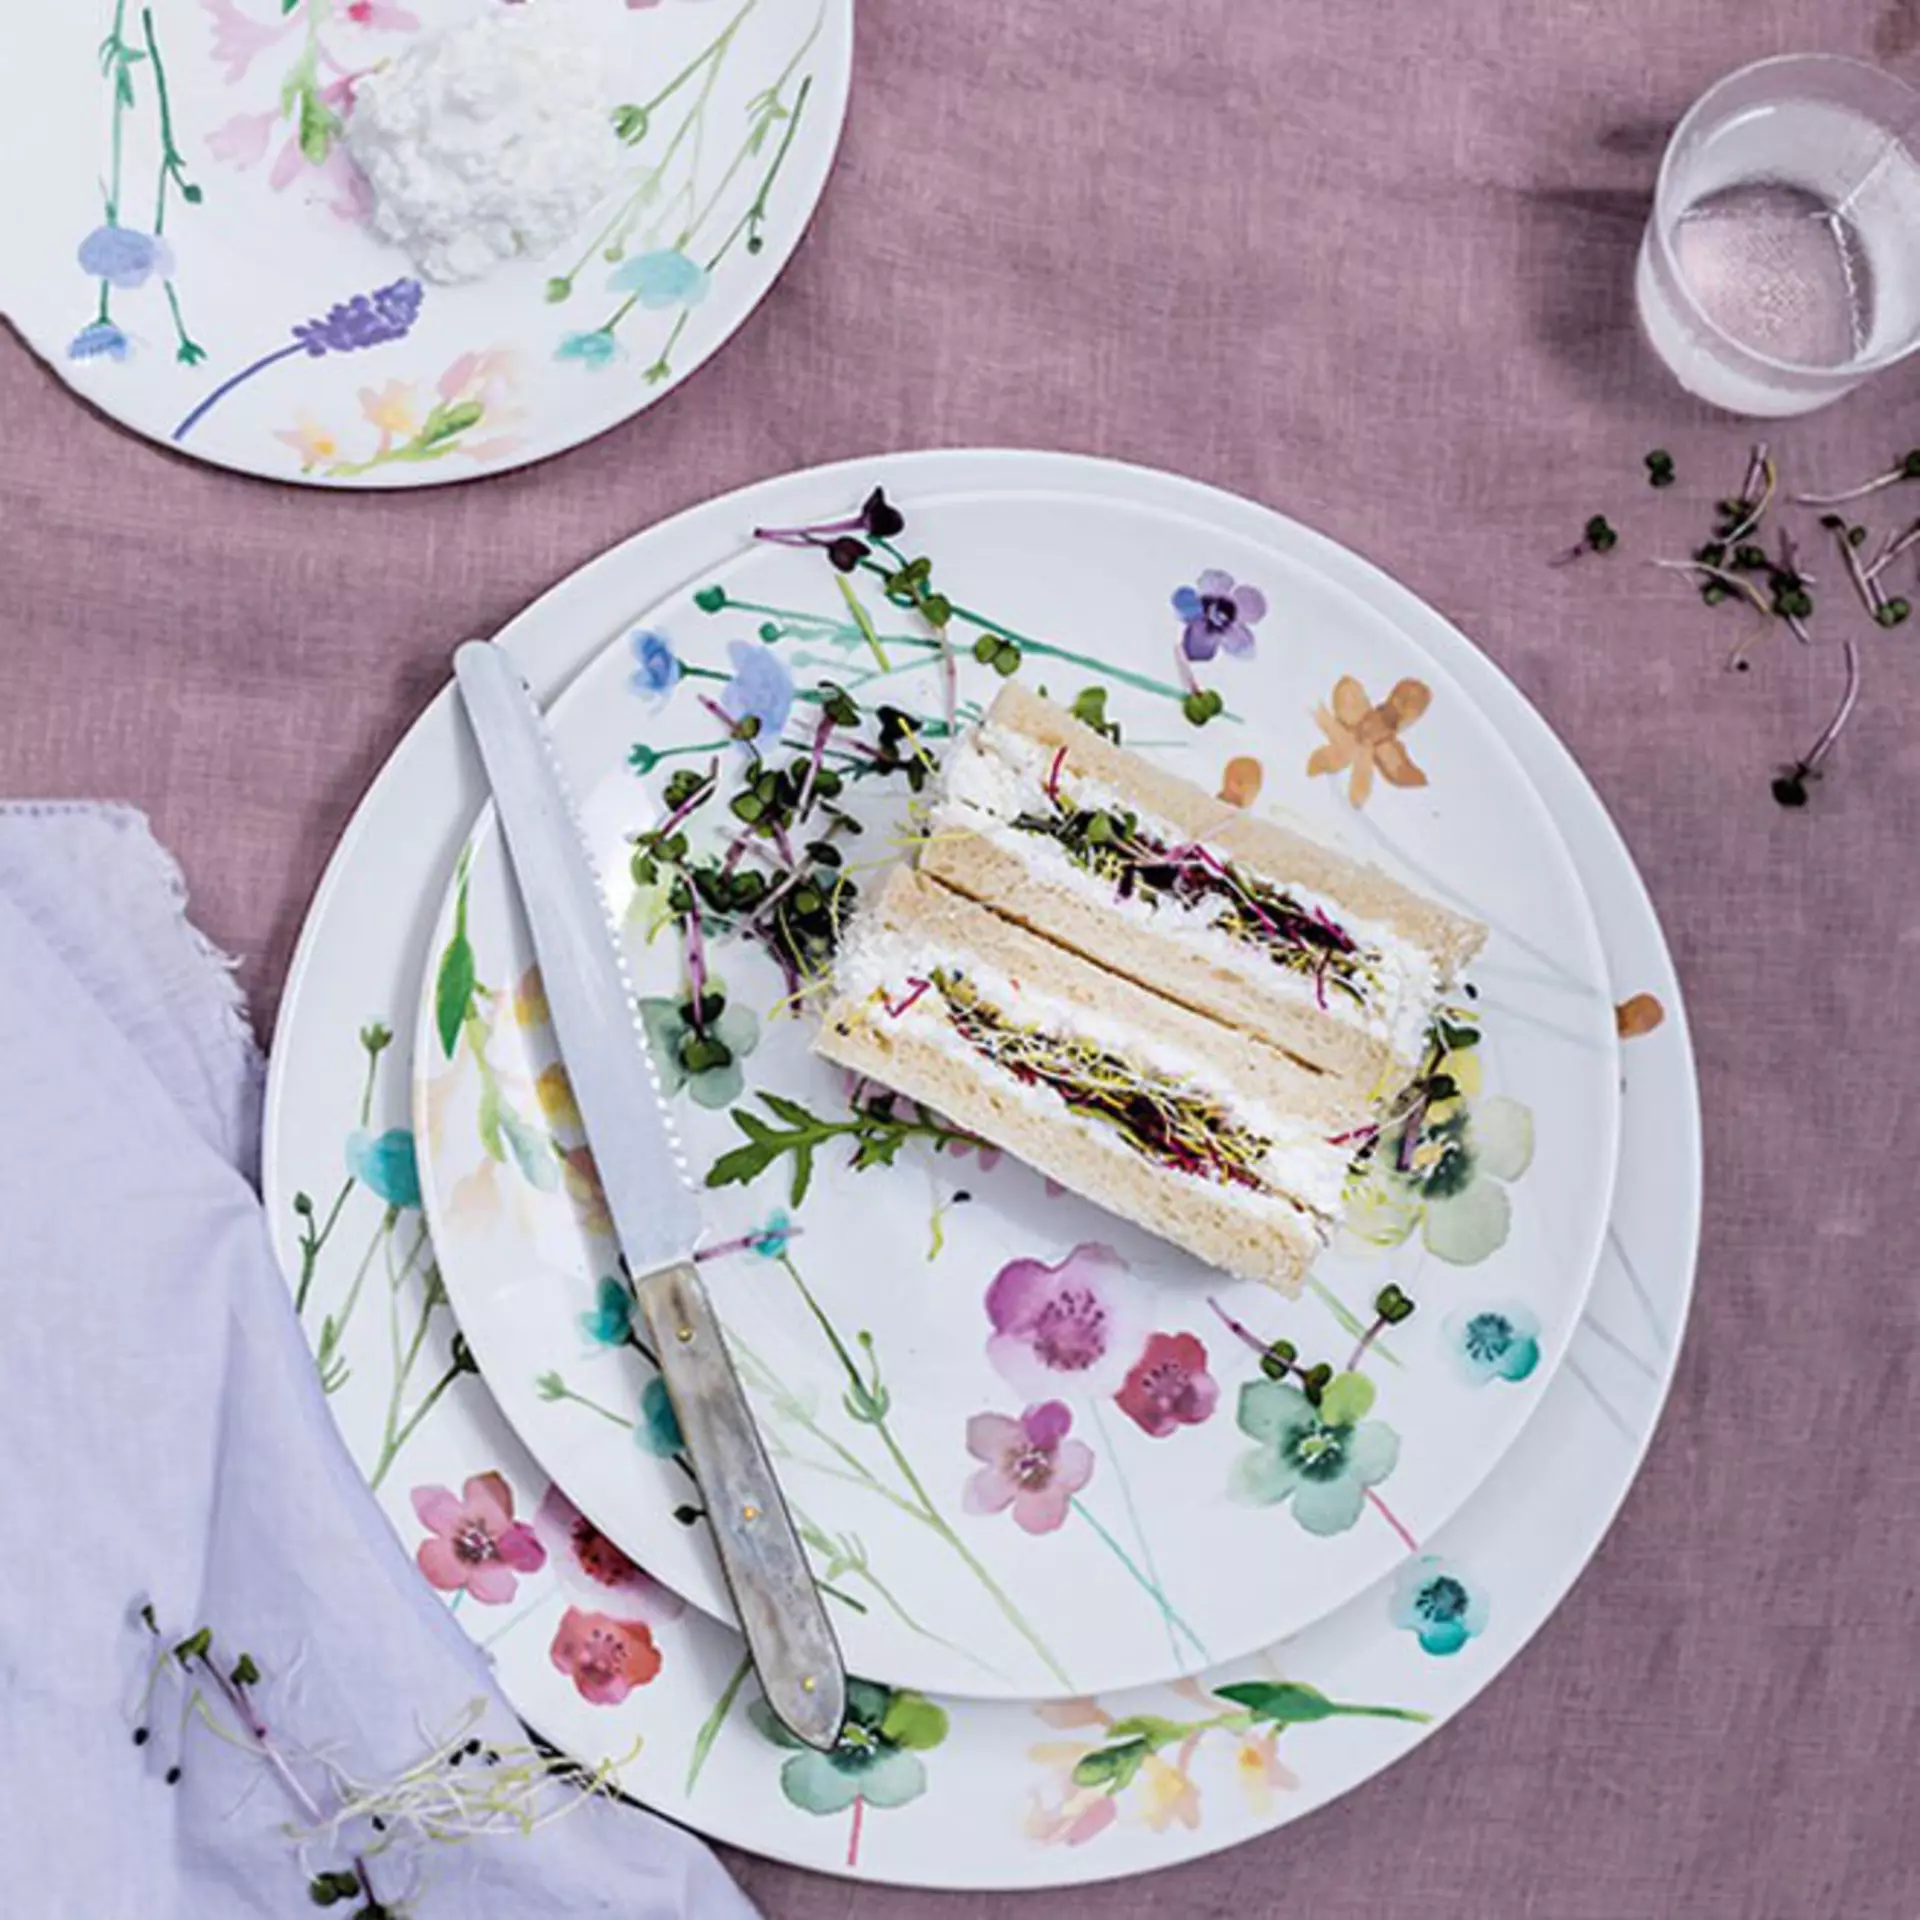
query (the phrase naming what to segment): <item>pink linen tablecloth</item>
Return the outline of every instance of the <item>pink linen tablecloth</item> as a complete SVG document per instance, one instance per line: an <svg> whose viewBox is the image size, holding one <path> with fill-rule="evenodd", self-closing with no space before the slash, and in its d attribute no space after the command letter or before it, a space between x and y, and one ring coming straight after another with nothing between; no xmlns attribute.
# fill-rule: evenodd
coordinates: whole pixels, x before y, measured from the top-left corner
<svg viewBox="0 0 1920 1920"><path fill-rule="evenodd" d="M515 476L415 496L319 496L200 470L125 436L77 404L7 335L0 351L0 791L130 799L184 861L201 925L237 953L263 1030L324 856L374 770L445 677L448 653L616 538L715 492L793 465L904 445L1010 443L1077 448L1174 468L1266 500L1364 551L1461 623L1536 701L1590 771L1647 873L1690 993L1707 1113L1709 1196L1698 1305L1671 1406L1645 1473L1589 1573L1533 1646L1467 1715L1367 1789L1264 1842L1156 1877L1017 1902L1038 1920L1260 1915L1587 1920L1912 1920L1920 1911L1918 1288L1902 1240L1920 1133L1906 1068L1920 1053L1920 626L1866 641L1866 698L1810 808L1783 812L1767 782L1817 731L1839 690L1836 654L1769 641L1745 676L1722 671L1723 626L1638 556L1683 543L1693 515L1639 475L1648 448L1671 448L1696 509L1737 486L1753 431L1687 402L1648 359L1631 326L1630 265L1665 128L1716 73L1769 52L1809 48L1869 55L1920 79L1917 0L1612 0L1442 0L1394 8L1331 0L869 0L844 155L810 238L773 297L711 368L653 412L570 456ZM1865 477L1920 440L1920 376L1906 368L1772 440L1807 479ZM1017 1903L856 1888L737 1858L741 1880L777 1920L960 1920ZM1544 564L1599 510L1623 531L1621 552L1557 572ZM1821 629L1858 618L1830 580Z"/></svg>

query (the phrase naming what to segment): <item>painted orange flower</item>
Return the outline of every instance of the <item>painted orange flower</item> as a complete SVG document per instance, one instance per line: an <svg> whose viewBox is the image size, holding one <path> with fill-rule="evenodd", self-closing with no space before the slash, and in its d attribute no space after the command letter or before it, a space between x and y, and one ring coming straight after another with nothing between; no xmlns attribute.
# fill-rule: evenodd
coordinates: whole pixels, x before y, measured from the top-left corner
<svg viewBox="0 0 1920 1920"><path fill-rule="evenodd" d="M1251 807L1261 791L1263 776L1261 761L1251 756L1237 756L1229 760L1224 770L1218 796L1225 803L1241 807Z"/></svg>
<svg viewBox="0 0 1920 1920"><path fill-rule="evenodd" d="M1617 1036L1623 1040L1637 1038L1656 1030L1665 1020L1665 1010L1658 998L1650 993L1640 992L1615 1007Z"/></svg>
<svg viewBox="0 0 1920 1920"><path fill-rule="evenodd" d="M1312 753L1307 768L1309 778L1351 769L1348 788L1350 804L1363 807L1371 792L1375 771L1391 785L1408 788L1427 785L1427 774L1415 764L1399 735L1423 715L1431 701L1431 689L1411 677L1397 682L1383 703L1372 704L1360 683L1350 676L1341 676L1334 689L1330 705L1319 708L1314 715L1327 741Z"/></svg>

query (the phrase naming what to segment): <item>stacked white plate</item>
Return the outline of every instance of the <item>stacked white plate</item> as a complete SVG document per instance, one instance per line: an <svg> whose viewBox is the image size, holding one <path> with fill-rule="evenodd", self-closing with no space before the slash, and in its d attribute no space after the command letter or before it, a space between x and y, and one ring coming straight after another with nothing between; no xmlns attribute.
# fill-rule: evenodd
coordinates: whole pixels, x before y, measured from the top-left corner
<svg viewBox="0 0 1920 1920"><path fill-rule="evenodd" d="M780 1745L757 1705L659 1387L636 1347L479 774L450 698L424 716L365 800L315 902L276 1036L266 1167L277 1233L342 1435L529 1723L587 1761L622 1755L626 1791L716 1838L819 1868L923 1885L1003 1887L1092 1880L1190 1857L1284 1823L1380 1770L1471 1699L1535 1630L1597 1545L1653 1429L1684 1323L1698 1218L1698 1104L1676 985L1651 908L1597 800L1540 718L1462 636L1362 561L1275 514L1187 481L1066 456L972 452L902 456L792 476L707 505L628 542L553 591L501 635L543 694L655 1020L670 1027L684 992L681 954L629 859L676 771L741 765L720 721L749 704L798 740L826 682L939 727L946 700L929 631L862 573L844 581L819 552L754 541L753 530L845 518L878 484L906 517L897 556L927 558L961 644L960 717L991 698L1000 662L1063 699L1100 687L1130 746L1373 861L1489 924L1451 1149L1433 1169L1383 1167L1298 1302L1220 1277L904 1108L900 1138L858 1117L761 954L720 943L730 1061L674 1091L695 1168L752 1175L712 1187L710 1283L858 1675L849 1736L827 1757ZM1344 1470L1312 1479L1247 1463L1291 1442L1261 1350L1277 1340L1364 1380L1318 1418ZM1040 1499L1007 1505L992 1441L1044 1405L1053 1470ZM857 778L859 883L887 858L906 794ZM1239 607L1229 648L1186 630L1194 589ZM1387 1285L1415 1301L1413 1316L1367 1337ZM1197 728L1185 708L1196 683L1224 709ZM472 1557L434 1547L452 1528L481 1543Z"/></svg>

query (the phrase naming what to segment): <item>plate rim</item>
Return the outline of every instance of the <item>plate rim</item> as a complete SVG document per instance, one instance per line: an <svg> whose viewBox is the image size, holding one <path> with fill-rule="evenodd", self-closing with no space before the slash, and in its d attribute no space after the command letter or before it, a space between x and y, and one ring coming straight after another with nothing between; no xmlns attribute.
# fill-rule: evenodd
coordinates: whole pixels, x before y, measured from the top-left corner
<svg viewBox="0 0 1920 1920"><path fill-rule="evenodd" d="M1649 949L1648 988L1657 991L1667 1011L1678 1074L1688 1096L1673 1117L1684 1151L1668 1158L1684 1214L1676 1308L1648 1402L1622 1460L1609 1464L1612 1488L1600 1496L1583 1546L1542 1577L1518 1634L1494 1650L1465 1695L1375 1764L1305 1806L1293 1801L1245 1831L1200 1833L1162 1861L1111 1863L1088 1852L1032 1851L1018 1874L933 1880L871 1871L850 1874L830 1848L807 1851L738 1830L712 1802L673 1816L711 1839L814 1871L890 1885L991 1890L1089 1885L1184 1863L1270 1833L1379 1776L1470 1706L1538 1636L1603 1544L1635 1482L1664 1414L1685 1341L1702 1231L1703 1138L1697 1066L1683 987L1648 887L1625 839L1586 772L1497 661L1469 642L1465 670L1539 723L1537 747L1552 762L1598 843L1597 857L1614 861L1642 912ZM1043 472L1050 463L1147 473L1202 500L1221 491L1206 482L1129 463L1027 448L941 447L797 467L696 504L615 544L544 591L500 631L547 699L570 682L584 661L567 657L568 603L588 602L633 548L658 536L686 541L745 501L781 498L809 483L821 491L884 466L887 473L915 474L955 456L1015 457ZM281 1172L290 1037L310 991L314 958L349 865L361 857L382 792L415 775L422 753L447 750L454 742L433 737L450 718L451 689L442 689L391 750L336 841L315 891L288 969L271 1041L262 1178L270 1197L294 1186ZM1367 591L1392 602L1411 593L1355 549L1344 548ZM459 799L448 839L457 849L469 810ZM277 1209L269 1219L285 1268L284 1228ZM399 935L403 947L421 938L416 927Z"/></svg>

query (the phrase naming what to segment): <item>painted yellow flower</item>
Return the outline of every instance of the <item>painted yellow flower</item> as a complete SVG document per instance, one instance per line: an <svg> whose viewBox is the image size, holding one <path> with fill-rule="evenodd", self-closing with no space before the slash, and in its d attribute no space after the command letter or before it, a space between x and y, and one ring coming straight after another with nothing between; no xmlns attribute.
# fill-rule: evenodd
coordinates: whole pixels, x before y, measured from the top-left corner
<svg viewBox="0 0 1920 1920"><path fill-rule="evenodd" d="M1271 1813L1276 1792L1297 1790L1298 1778L1277 1757L1277 1729L1271 1728L1259 1737L1243 1739L1235 1758L1236 1776L1250 1811L1257 1818L1265 1818Z"/></svg>
<svg viewBox="0 0 1920 1920"><path fill-rule="evenodd" d="M535 1083L535 1094L541 1110L555 1132L580 1133L584 1130L569 1078L563 1065L557 1062L542 1070Z"/></svg>
<svg viewBox="0 0 1920 1920"><path fill-rule="evenodd" d="M524 1027L538 1027L548 1024L550 1015L541 975L538 966L530 966L521 977L513 992L513 1009L516 1020Z"/></svg>
<svg viewBox="0 0 1920 1920"><path fill-rule="evenodd" d="M1335 685L1330 704L1317 709L1315 718L1327 741L1310 756L1307 769L1309 778L1351 769L1347 796L1354 807L1363 806L1371 792L1375 771L1391 785L1407 788L1427 785L1427 774L1414 763L1399 735L1423 715L1431 701L1431 689L1416 679L1399 680L1382 703L1372 704L1360 682L1343 675Z"/></svg>
<svg viewBox="0 0 1920 1920"><path fill-rule="evenodd" d="M410 383L392 379L382 389L362 388L359 395L362 410L368 421L385 435L403 439L412 435L418 424L415 392Z"/></svg>
<svg viewBox="0 0 1920 1920"><path fill-rule="evenodd" d="M1145 1760L1138 1776L1138 1811L1143 1822L1153 1831L1164 1832L1176 1821L1190 1830L1197 1828L1200 1822L1199 1790L1184 1771L1155 1754Z"/></svg>
<svg viewBox="0 0 1920 1920"><path fill-rule="evenodd" d="M304 472L340 458L340 445L336 435L303 411L292 429L274 431L274 437L290 447L298 454Z"/></svg>

